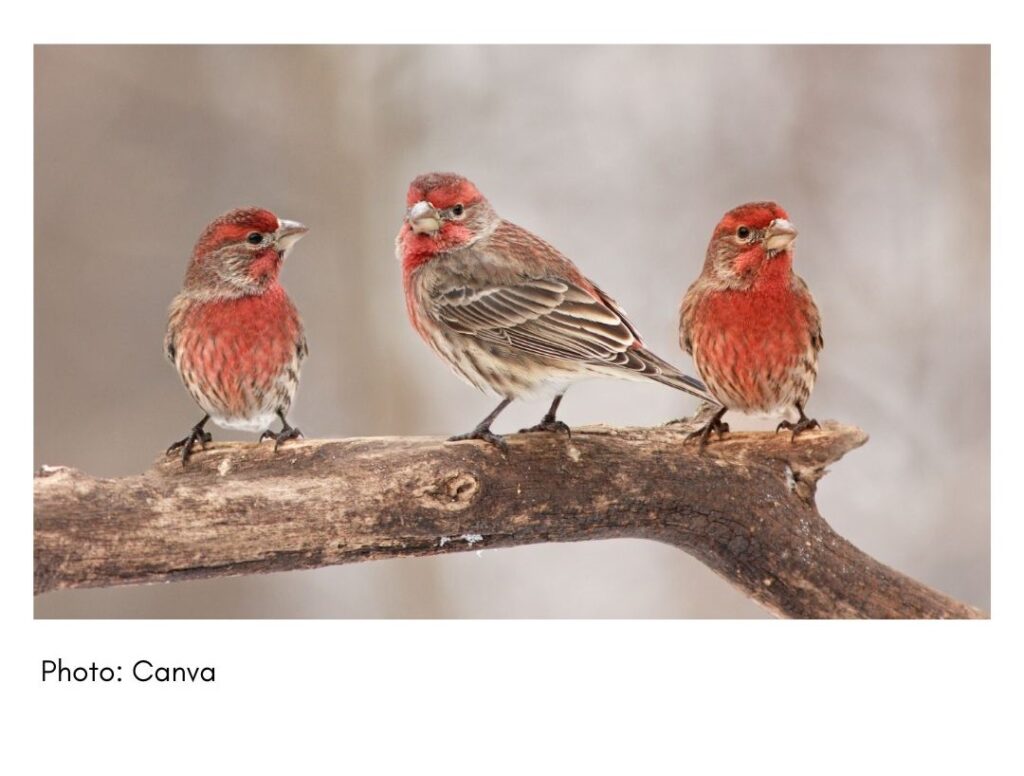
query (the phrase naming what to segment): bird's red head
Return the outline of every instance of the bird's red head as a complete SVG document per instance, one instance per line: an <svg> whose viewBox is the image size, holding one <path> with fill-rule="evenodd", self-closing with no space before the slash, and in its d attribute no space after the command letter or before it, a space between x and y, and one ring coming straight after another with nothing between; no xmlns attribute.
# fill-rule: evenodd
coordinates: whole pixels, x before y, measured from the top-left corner
<svg viewBox="0 0 1024 776"><path fill-rule="evenodd" d="M428 173L417 177L410 184L407 195L407 207L411 207L420 201L427 201L439 209L450 208L460 203L468 207L481 201L483 197L475 185L463 176L453 173Z"/></svg>
<svg viewBox="0 0 1024 776"><path fill-rule="evenodd" d="M756 202L742 205L731 210L725 214L716 227L709 245L704 272L709 272L725 280L754 280L768 268L777 269L779 273L788 273L791 267L791 247L797 233L785 210L775 202ZM777 262L768 262L777 258L782 259Z"/></svg>
<svg viewBox="0 0 1024 776"><path fill-rule="evenodd" d="M418 266L436 255L467 246L492 230L498 219L492 208L474 184L463 176L452 173L429 173L418 177L411 182L407 195L407 212L397 239L397 252L407 267L411 264Z"/></svg>
<svg viewBox="0 0 1024 776"><path fill-rule="evenodd" d="M185 288L214 295L235 296L260 293L276 281L286 253L308 230L302 223L280 219L270 211L259 208L244 208L231 211L212 221L200 236L194 248L185 281Z"/></svg>

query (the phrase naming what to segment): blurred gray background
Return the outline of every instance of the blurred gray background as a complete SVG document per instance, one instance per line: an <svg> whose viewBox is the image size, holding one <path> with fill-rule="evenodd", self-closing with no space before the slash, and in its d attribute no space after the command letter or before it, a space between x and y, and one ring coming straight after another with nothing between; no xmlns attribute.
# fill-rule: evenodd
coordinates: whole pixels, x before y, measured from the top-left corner
<svg viewBox="0 0 1024 776"><path fill-rule="evenodd" d="M819 508L836 530L882 561L979 607L990 607L989 56L988 47L419 47L62 47L36 48L35 464L66 464L108 477L140 472L201 416L160 351L168 303L179 288L192 243L209 220L235 206L260 205L312 227L283 272L283 281L305 318L311 350L291 420L311 437L456 433L472 427L494 404L452 376L408 326L393 247L410 178L430 170L457 170L474 180L500 213L551 241L621 301L654 351L692 371L676 340L677 302L699 270L710 232L724 211L747 200L779 200L800 230L795 263L823 310L826 345L809 414L861 425L872 440L836 466L819 488ZM48 594L35 600L39 617L763 617L764 612L689 556L652 542L620 540L490 551L235 579ZM692 399L657 385L594 380L570 391L559 416L570 423L657 424L693 411ZM495 424L500 433L537 421L546 404L516 403ZM734 427L768 427L765 422L728 416ZM213 429L216 439L254 438Z"/></svg>

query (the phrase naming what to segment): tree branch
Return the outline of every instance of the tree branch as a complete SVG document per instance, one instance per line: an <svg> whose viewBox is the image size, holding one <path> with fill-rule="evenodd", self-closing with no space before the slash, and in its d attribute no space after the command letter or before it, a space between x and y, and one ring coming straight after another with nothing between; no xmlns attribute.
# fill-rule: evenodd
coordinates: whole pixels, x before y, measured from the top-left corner
<svg viewBox="0 0 1024 776"><path fill-rule="evenodd" d="M733 433L699 451L678 428L583 428L571 435L511 435L509 457L482 443L447 444L436 438L368 438L290 443L275 454L271 446L225 442L195 455L184 469L177 459L161 459L146 474L119 479L97 479L65 467L43 467L35 479L35 592L300 569L379 558L429 555L473 549L621 537L653 538L687 551L774 613L794 617L984 617L983 613L907 577L869 557L833 531L815 509L815 486L827 466L867 441L861 430L831 422L790 442L789 434Z"/></svg>

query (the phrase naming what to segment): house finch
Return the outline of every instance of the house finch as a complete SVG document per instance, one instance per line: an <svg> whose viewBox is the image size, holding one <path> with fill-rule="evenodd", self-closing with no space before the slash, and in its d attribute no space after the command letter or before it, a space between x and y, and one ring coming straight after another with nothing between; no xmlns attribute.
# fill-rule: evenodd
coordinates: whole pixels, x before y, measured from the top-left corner
<svg viewBox="0 0 1024 776"><path fill-rule="evenodd" d="M300 366L308 351L299 315L277 279L288 249L308 231L298 222L282 220L266 210L251 208L232 211L214 220L204 231L195 246L185 276L183 289L172 302L164 345L166 353L186 387L205 414L186 437L169 447L168 455L180 448L183 463L187 461L196 442L205 448L212 435L202 429L210 418L220 427L263 432L259 440L274 438L276 450L284 441L302 436L285 418L297 387ZM275 418L282 420L282 431L275 433L268 428Z"/></svg>
<svg viewBox="0 0 1024 776"><path fill-rule="evenodd" d="M581 274L574 264L537 236L499 217L473 183L456 174L432 173L414 179L407 194L407 215L396 239L396 252L402 263L406 306L413 326L433 350L470 384L502 397L500 404L469 433L450 437L450 441L479 438L506 450L503 439L489 430L494 419L511 401L546 389L554 392L553 404L540 423L523 432L569 430L555 415L565 390L573 382L598 375L653 380L707 399L702 383L683 374L645 348L638 333L614 300Z"/></svg>
<svg viewBox="0 0 1024 776"><path fill-rule="evenodd" d="M727 409L768 413L795 408L799 416L795 424L784 419L775 430L792 429L792 437L819 424L805 415L804 408L815 383L818 353L823 345L820 314L804 281L792 272L792 244L798 234L784 210L774 202L748 203L726 213L712 235L701 274L686 292L681 305L680 343L692 355L699 374L722 406L705 426L693 433L703 448L712 430L720 435L729 428L721 419Z"/></svg>

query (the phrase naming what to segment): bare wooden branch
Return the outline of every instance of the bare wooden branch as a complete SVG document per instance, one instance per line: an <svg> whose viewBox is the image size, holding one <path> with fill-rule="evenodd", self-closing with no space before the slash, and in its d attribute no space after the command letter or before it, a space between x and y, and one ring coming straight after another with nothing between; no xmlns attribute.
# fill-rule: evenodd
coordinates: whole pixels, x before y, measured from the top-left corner
<svg viewBox="0 0 1024 776"><path fill-rule="evenodd" d="M299 569L371 559L429 555L473 549L620 537L639 537L665 542L687 551L776 614L794 617L971 618L985 615L872 559L834 532L815 509L815 486L827 466L867 441L861 430L831 422L790 442L789 434L733 433L700 451L675 427L631 429L596 427L575 430L572 436L541 434L511 436L509 457L482 442L446 443L436 438L368 438L290 443L275 454L270 445L224 443L197 454L184 469L177 459L160 460L146 474L119 479L98 479L64 467L44 467L35 478L35 588L37 593L58 589L175 580Z"/></svg>

